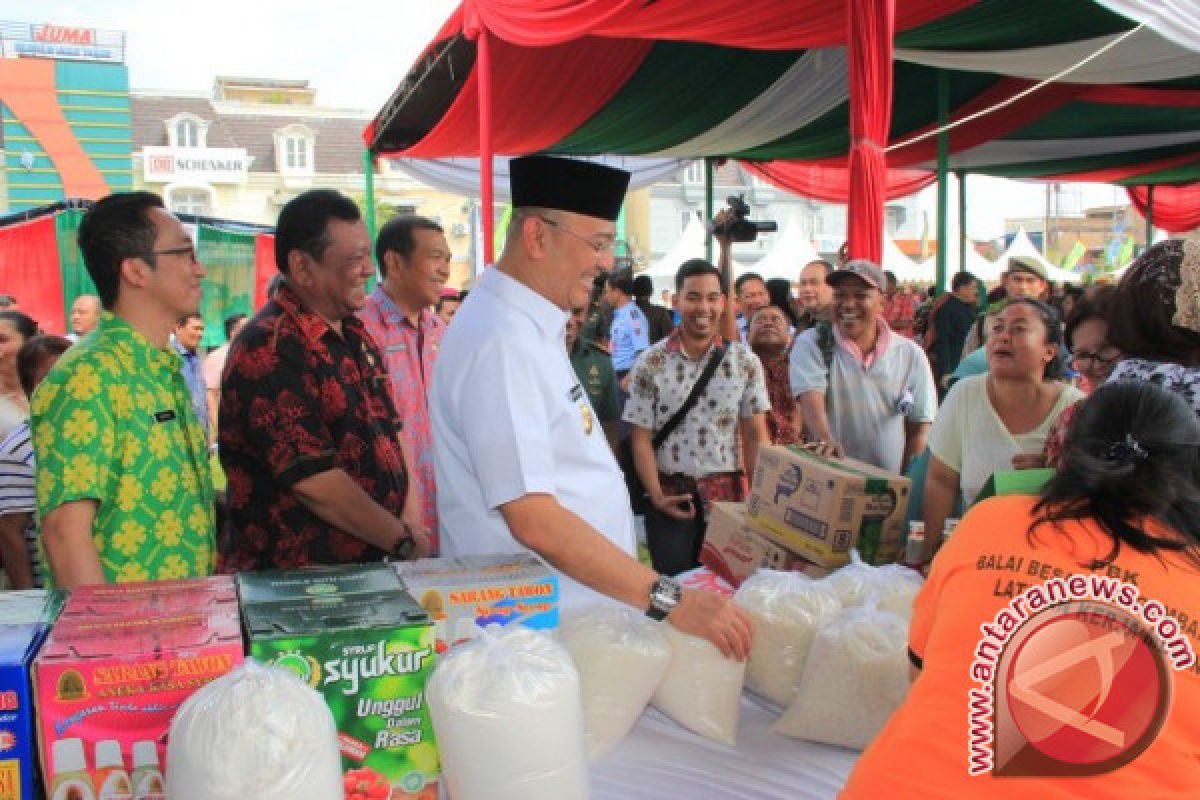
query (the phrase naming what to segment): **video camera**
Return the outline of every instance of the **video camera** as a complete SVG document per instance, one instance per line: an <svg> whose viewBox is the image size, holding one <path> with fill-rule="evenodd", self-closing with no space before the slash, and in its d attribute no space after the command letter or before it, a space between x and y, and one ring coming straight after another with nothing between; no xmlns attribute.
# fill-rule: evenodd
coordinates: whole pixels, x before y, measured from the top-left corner
<svg viewBox="0 0 1200 800"><path fill-rule="evenodd" d="M769 233L778 231L778 224L773 220L756 221L748 219L751 210L750 205L744 201L744 194L727 197L728 206L734 217L719 227L711 224L712 233L729 236L733 242L751 242L755 241L759 233Z"/></svg>

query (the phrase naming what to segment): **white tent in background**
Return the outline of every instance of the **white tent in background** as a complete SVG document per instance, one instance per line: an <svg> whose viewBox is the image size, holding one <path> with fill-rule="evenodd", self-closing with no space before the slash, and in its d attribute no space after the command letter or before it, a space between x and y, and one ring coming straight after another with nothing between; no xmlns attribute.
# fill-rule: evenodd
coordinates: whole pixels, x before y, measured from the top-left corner
<svg viewBox="0 0 1200 800"><path fill-rule="evenodd" d="M685 229L673 247L657 261L640 274L646 275L651 278L655 288L655 298L664 289L674 292L674 280L679 267L689 259L706 257L705 244L708 234L705 224L697 217L693 215Z"/></svg>
<svg viewBox="0 0 1200 800"><path fill-rule="evenodd" d="M892 272L899 283L933 283L935 267L932 262L918 263L902 252L892 237L885 232L883 236L882 264L884 270Z"/></svg>
<svg viewBox="0 0 1200 800"><path fill-rule="evenodd" d="M801 269L810 262L820 258L811 241L805 236L798 214L792 211L777 234L759 234L773 238L771 248L763 258L752 264L745 264L735 260L735 267L738 275L748 271L760 274L765 281L774 278L783 278L794 284L798 280Z"/></svg>
<svg viewBox="0 0 1200 800"><path fill-rule="evenodd" d="M998 260L1003 269L1007 269L1008 260L1013 257L1020 257L1033 260L1039 264L1045 269L1048 280L1058 283L1082 283L1082 276L1076 273L1061 269L1045 258L1037 249L1030 239L1024 228L1020 227L1009 246Z"/></svg>

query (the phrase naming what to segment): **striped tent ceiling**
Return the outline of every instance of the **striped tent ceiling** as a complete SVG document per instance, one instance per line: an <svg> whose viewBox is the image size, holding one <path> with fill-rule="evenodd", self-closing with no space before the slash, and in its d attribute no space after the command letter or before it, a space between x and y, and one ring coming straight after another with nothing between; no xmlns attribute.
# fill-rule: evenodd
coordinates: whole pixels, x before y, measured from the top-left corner
<svg viewBox="0 0 1200 800"><path fill-rule="evenodd" d="M377 154L418 158L479 155L475 29L482 24L493 34L493 150L499 155L531 153L639 155L680 158L709 156L842 167L850 144L844 6L839 0L589 0L532 2L528 0L474 0L453 14L364 133L368 146ZM1105 181L1132 185L1189 183L1200 179L1200 31L1153 15L1158 4L1144 0L902 0L897 6L889 167L923 171L936 165L936 137L903 143L938 126L938 80L942 80L953 121L1001 103L1003 107L960 125L950 133L950 168L999 176ZM1109 47L1062 78L1021 97L1021 93ZM539 12L558 14L555 36L534 23Z"/></svg>

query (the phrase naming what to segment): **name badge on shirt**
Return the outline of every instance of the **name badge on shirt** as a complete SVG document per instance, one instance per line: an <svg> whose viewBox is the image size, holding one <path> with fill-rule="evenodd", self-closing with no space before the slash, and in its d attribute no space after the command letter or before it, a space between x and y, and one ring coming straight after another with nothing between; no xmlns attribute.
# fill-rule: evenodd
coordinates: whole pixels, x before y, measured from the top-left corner
<svg viewBox="0 0 1200 800"><path fill-rule="evenodd" d="M408 349L405 344L393 344L386 347L386 352L390 353L397 352L404 352Z"/></svg>
<svg viewBox="0 0 1200 800"><path fill-rule="evenodd" d="M165 423L176 419L176 413L172 410L164 410L153 413L157 423Z"/></svg>
<svg viewBox="0 0 1200 800"><path fill-rule="evenodd" d="M583 389L580 383L576 383L571 389L569 393L570 402L576 402L582 398L583 394Z"/></svg>

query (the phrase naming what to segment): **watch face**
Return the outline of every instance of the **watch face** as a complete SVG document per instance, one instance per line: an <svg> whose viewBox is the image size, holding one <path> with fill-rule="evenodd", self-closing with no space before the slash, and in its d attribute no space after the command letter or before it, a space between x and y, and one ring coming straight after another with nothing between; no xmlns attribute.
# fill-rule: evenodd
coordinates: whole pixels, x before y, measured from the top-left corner
<svg viewBox="0 0 1200 800"><path fill-rule="evenodd" d="M658 604L672 609L680 600L682 593L682 588L678 581L665 576L659 579L656 583L652 595L654 601Z"/></svg>

